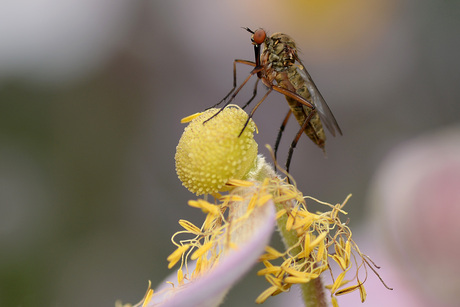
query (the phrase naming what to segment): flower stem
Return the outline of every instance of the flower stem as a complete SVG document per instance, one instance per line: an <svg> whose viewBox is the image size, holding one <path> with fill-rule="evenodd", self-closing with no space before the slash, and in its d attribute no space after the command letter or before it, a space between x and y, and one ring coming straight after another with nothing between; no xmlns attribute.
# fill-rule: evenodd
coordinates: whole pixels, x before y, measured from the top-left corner
<svg viewBox="0 0 460 307"><path fill-rule="evenodd" d="M312 280L306 283L299 285L303 295L303 300L306 307L328 307L327 299L324 287L320 277ZM287 249L288 249L297 244L299 239L295 231L286 229L286 224L288 216L286 214L277 219L278 227L280 232ZM292 248L291 253L294 254L299 254L302 250L300 246ZM275 205L277 212L285 208L285 204L277 204Z"/></svg>

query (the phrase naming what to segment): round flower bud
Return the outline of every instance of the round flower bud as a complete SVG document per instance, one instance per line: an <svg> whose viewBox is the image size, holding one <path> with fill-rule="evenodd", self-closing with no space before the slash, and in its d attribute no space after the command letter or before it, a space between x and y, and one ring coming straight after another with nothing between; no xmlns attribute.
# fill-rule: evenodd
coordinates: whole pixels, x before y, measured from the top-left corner
<svg viewBox="0 0 460 307"><path fill-rule="evenodd" d="M258 146L253 137L255 125L251 119L241 135L239 135L248 117L247 113L237 106L225 107L217 116L210 119L220 109L210 109L193 119L185 129L176 149L176 171L184 186L190 191L198 195L207 194L228 190L229 186L225 186L229 179L244 179L255 163L257 155Z"/></svg>

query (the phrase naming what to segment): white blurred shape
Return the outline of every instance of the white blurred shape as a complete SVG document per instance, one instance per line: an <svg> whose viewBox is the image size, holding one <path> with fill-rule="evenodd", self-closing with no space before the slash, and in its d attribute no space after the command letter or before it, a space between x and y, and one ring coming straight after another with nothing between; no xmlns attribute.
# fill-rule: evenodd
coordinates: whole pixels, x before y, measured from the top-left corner
<svg viewBox="0 0 460 307"><path fill-rule="evenodd" d="M120 0L88 0L72 1L42 0L20 1L9 0L1 2L0 9L0 80L8 77L23 78L27 80L47 83L63 82L82 77L102 63L115 51L117 46L128 30L134 11L132 2Z"/></svg>
<svg viewBox="0 0 460 307"><path fill-rule="evenodd" d="M432 306L433 301L437 306L456 306L457 294L460 284L460 268L457 263L460 256L460 227L458 220L460 213L460 127L450 129L423 136L403 144L394 150L383 163L377 173L371 200L374 206L373 226L378 225L384 241L376 238L375 243L385 250L395 266L403 280L417 290L418 296L423 297L428 302L425 306Z"/></svg>

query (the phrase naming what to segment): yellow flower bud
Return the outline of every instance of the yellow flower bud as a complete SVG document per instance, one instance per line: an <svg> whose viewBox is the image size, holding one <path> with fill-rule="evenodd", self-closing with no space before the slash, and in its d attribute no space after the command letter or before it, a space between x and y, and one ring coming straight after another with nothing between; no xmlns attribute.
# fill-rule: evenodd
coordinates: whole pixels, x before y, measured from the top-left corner
<svg viewBox="0 0 460 307"><path fill-rule="evenodd" d="M255 125L251 119L241 136L239 135L248 117L247 113L237 106L226 108L215 117L203 124L208 119L216 113L219 109L210 109L192 120L185 130L176 149L176 171L180 180L188 190L197 195L215 193L230 189L225 185L229 179L244 179L254 165L256 160L258 147L253 138L253 134L255 130Z"/></svg>

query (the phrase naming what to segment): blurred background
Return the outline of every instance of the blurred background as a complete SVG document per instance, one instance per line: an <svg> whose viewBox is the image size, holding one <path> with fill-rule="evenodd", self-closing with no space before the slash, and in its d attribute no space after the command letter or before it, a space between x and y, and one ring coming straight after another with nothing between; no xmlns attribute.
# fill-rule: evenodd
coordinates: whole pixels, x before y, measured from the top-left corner
<svg viewBox="0 0 460 307"><path fill-rule="evenodd" d="M379 273L395 291L387 290L371 275L368 306L377 306L382 297L391 301L393 306L432 306L434 302L451 306L459 285L458 274L449 279L442 274L449 271L449 261L458 266L452 255L458 255L460 232L441 216L434 223L427 223L431 210L448 214L459 206L460 168L448 167L453 173L446 188L444 175L427 178L441 178L432 195L422 198L430 201L423 216L407 224L403 216L413 217L420 200L403 185L413 179L395 180L439 159L438 152L415 163L392 163L397 151L413 139L427 134L431 135L425 147L448 151L442 144L460 143L460 132L454 129L460 122L460 88L458 84L460 68L460 3L456 1L403 0L295 1L151 1L89 0L72 1L38 0L32 2L2 1L0 9L0 306L114 306L116 299L136 304L144 294L149 279L155 287L168 273L166 258L174 249L169 239L179 228L177 221L182 217L198 224L204 219L200 211L186 206L188 200L196 197L183 188L175 173L174 159L175 147L185 126L179 119L217 103L232 88L232 64L234 58L254 60L249 34L240 27L263 28L269 33L284 32L296 39L302 59L333 112L345 135L334 138L328 134L327 157L305 136L301 137L290 167L301 192L331 203L342 202L349 193L354 194L346 209L355 238L362 250L383 267ZM264 144L273 145L279 127L288 107L284 97L274 92L254 115L259 131L256 137L262 154L269 156ZM268 286L264 279L250 273L229 295L223 306L254 306L255 297ZM282 164L298 126L292 119L284 135L279 156ZM360 305L358 292L341 301L346 306ZM243 105L251 95L251 85L237 97L236 103ZM451 131L445 143L430 142L444 129ZM400 209L409 203L407 211L380 212L390 203ZM429 255L423 266L412 265L419 254ZM243 80L250 69L241 65L238 69L238 81ZM425 250L442 236L446 243L435 249ZM283 304L280 296L268 301L269 306ZM439 204L436 196L452 196ZM422 236L417 227L430 233L433 237ZM439 262L448 267L444 270L436 269ZM410 246L415 237L423 242ZM398 199L397 186L405 196ZM432 183L423 186L429 193ZM391 176L382 173L393 168ZM277 236L272 244L280 246Z"/></svg>

